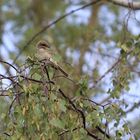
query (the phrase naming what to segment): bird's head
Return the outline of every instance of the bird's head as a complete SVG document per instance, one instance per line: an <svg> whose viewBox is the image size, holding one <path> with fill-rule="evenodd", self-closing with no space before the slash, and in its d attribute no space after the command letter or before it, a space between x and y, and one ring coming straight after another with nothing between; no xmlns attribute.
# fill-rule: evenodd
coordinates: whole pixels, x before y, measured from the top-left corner
<svg viewBox="0 0 140 140"><path fill-rule="evenodd" d="M42 49L46 50L46 49L50 48L50 46L48 42L44 40L42 40L38 42L37 45L37 49Z"/></svg>

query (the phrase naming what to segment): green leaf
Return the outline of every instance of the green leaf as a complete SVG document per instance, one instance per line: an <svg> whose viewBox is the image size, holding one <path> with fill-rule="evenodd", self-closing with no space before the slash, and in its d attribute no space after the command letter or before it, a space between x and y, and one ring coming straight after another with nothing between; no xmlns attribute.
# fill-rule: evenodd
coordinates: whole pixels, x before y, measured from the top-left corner
<svg viewBox="0 0 140 140"><path fill-rule="evenodd" d="M56 127L61 128L61 129L65 127L64 123L59 119L57 118L52 118L54 119L50 120L50 124Z"/></svg>
<svg viewBox="0 0 140 140"><path fill-rule="evenodd" d="M124 130L127 134L129 133L129 129L127 125L128 124L124 124L123 126Z"/></svg>
<svg viewBox="0 0 140 140"><path fill-rule="evenodd" d="M59 104L60 110L63 110L61 111L66 112L66 108L67 110L66 105L66 101L65 100L61 100Z"/></svg>
<svg viewBox="0 0 140 140"><path fill-rule="evenodd" d="M116 133L117 136L121 137L122 135L122 131L121 130L117 130Z"/></svg>

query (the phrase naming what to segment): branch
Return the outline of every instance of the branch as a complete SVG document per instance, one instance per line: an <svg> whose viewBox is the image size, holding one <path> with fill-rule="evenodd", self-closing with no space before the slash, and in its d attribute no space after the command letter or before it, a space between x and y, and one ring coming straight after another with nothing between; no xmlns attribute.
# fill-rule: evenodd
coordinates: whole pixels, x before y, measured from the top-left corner
<svg viewBox="0 0 140 140"><path fill-rule="evenodd" d="M97 140L101 140L102 139L98 138L99 137L89 131L86 126L86 118L84 112L75 106L75 105L64 93L60 88L59 90L60 94L67 100L69 101L67 102L71 103L69 104L73 106L71 107L73 107L75 111L79 113L82 119L83 124L83 128L84 128L88 135ZM100 132L105 135L106 135L106 136L109 140L110 136L109 135L105 133L102 129L97 126L96 125L96 129L100 130L98 131Z"/></svg>
<svg viewBox="0 0 140 140"><path fill-rule="evenodd" d="M134 109L138 108L140 105L140 100L138 103L133 105L130 109L125 112L127 114L133 111L134 111Z"/></svg>
<svg viewBox="0 0 140 140"><path fill-rule="evenodd" d="M21 77L22 78L33 82L40 83L42 84L43 82L42 81L31 78L21 75L11 76L5 76L1 74L0 75L0 80L5 79L7 79L13 82L15 82L13 78L17 78ZM52 81L46 81L46 83L49 83L54 84L54 82ZM16 81L16 83L17 83L17 82Z"/></svg>
<svg viewBox="0 0 140 140"><path fill-rule="evenodd" d="M120 57L107 71L100 77L96 80L95 81L95 86L94 84L91 88L90 86L90 89L95 88L98 83L105 77L107 77L105 76L109 73L121 62L122 58L123 57Z"/></svg>
<svg viewBox="0 0 140 140"><path fill-rule="evenodd" d="M123 6L121 7L129 8L135 10L140 10L140 2L132 2L129 0L107 0L107 1L112 3L116 5Z"/></svg>
<svg viewBox="0 0 140 140"><path fill-rule="evenodd" d="M21 75L18 76L21 77L24 79L34 82L39 83L44 83L42 81L34 79ZM54 82L50 80L51 81L46 81L46 83L49 83L54 84Z"/></svg>
<svg viewBox="0 0 140 140"><path fill-rule="evenodd" d="M10 115L11 114L11 110L15 101L16 101L19 96L19 95L23 94L21 93L17 94L16 94L10 105L8 113Z"/></svg>
<svg viewBox="0 0 140 140"><path fill-rule="evenodd" d="M135 46L134 46L124 55L126 56L120 56L116 62L106 71L103 75L96 80L95 81L95 85L91 86L90 89L95 88L98 83L105 77L106 77L106 75L112 71L123 59L123 58L128 56L128 55L132 53L135 48ZM140 53L138 52L135 54L135 56Z"/></svg>
<svg viewBox="0 0 140 140"><path fill-rule="evenodd" d="M59 132L59 136L64 135L66 133L71 132L69 131L74 131L78 129L78 127L76 128L75 128L72 130L67 129L63 131L60 133ZM79 127L79 128L80 128L81 127Z"/></svg>
<svg viewBox="0 0 140 140"><path fill-rule="evenodd" d="M5 76L1 74L0 75L0 80L5 79L7 79L13 83L13 85L16 84L20 87L22 88L22 87L16 80L15 82L13 78L14 76L9 77L11 76L7 77L9 76Z"/></svg>
<svg viewBox="0 0 140 140"><path fill-rule="evenodd" d="M16 69L14 70L19 73L19 70L11 64L5 61L1 60L0 61L0 62L5 64L8 65L8 66L14 68L12 69Z"/></svg>

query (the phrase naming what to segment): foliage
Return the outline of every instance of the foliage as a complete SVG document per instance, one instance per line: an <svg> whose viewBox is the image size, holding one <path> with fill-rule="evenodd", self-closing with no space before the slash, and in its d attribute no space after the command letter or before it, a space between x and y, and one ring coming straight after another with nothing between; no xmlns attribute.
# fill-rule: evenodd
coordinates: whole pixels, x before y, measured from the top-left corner
<svg viewBox="0 0 140 140"><path fill-rule="evenodd" d="M139 78L140 44L139 35L134 35L128 28L128 24L130 13L124 16L122 12L124 10L109 4L107 2L103 5L97 2L85 3L85 1L78 2L74 1L59 1L32 0L28 1L18 0L0 1L0 8L1 12L0 27L1 44L0 64L2 70L0 73L0 100L1 104L0 109L0 139L9 139L13 140L18 139L24 140L28 139L43 140L72 139L76 140L93 139L99 140L106 139L138 139L132 131L126 117L128 113L139 107L139 102L133 103L129 106L129 99L125 97L132 88L131 84L136 82ZM36 57L36 43L42 39L46 39L51 45L57 53L55 60L59 59L61 67L68 73L68 77L64 76L59 70L53 67L45 61L39 61ZM102 11L103 10L112 15L110 20ZM86 12L92 13L87 20ZM77 5L82 8L76 9ZM119 17L125 16L121 20ZM9 38L14 35L14 39ZM140 23L135 19L138 25Z"/></svg>

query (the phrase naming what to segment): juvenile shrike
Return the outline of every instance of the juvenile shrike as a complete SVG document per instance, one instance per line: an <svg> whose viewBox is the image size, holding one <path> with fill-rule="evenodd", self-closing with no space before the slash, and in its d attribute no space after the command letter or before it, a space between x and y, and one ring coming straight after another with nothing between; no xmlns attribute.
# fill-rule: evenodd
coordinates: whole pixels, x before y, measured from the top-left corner
<svg viewBox="0 0 140 140"><path fill-rule="evenodd" d="M53 61L53 55L56 53L52 52L52 51L50 46L47 41L42 40L38 42L36 48L37 46L37 58L40 60L45 60L45 59L49 61L49 62L52 66L53 67L61 71L64 75L68 77L68 75L58 64L54 59Z"/></svg>

